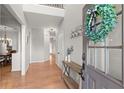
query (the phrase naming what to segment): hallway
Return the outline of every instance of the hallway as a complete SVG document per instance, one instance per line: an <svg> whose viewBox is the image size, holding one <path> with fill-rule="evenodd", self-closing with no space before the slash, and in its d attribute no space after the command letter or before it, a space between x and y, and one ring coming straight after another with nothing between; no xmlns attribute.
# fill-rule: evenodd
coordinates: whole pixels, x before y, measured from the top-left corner
<svg viewBox="0 0 124 93"><path fill-rule="evenodd" d="M52 62L52 63L51 65L49 61L48 62L38 63L30 64L29 69L26 75L27 76L22 76L21 77L20 72L11 72L13 73L8 72L4 73L3 77L1 78L4 80L0 81L0 88L14 88L19 89L23 88L30 89L49 89L47 88L52 89L65 89L67 88L65 84L61 78L61 73L60 69L56 66L56 64Z"/></svg>
<svg viewBox="0 0 124 93"><path fill-rule="evenodd" d="M0 88L9 89L72 89L115 89L124 88L124 19L124 4L47 4L14 4L1 4L0 7L0 67ZM7 63L11 64L11 69L10 66L6 66Z"/></svg>

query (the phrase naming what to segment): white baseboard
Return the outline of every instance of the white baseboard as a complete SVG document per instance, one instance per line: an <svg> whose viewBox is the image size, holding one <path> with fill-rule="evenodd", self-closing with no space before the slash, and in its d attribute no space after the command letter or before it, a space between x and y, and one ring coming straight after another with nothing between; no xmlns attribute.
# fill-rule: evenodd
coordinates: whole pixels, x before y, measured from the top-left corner
<svg viewBox="0 0 124 93"><path fill-rule="evenodd" d="M48 61L50 59L45 59L47 60L34 60L30 62L32 63L40 63Z"/></svg>
<svg viewBox="0 0 124 93"><path fill-rule="evenodd" d="M21 73L22 76L25 76L28 70L30 64L28 64L27 68L25 69L25 73L23 70Z"/></svg>

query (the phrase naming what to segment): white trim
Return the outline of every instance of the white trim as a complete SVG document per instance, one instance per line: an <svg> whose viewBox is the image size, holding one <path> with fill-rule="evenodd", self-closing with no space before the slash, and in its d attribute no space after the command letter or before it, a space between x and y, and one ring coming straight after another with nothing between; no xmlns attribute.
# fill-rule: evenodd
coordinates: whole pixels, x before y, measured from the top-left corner
<svg viewBox="0 0 124 93"><path fill-rule="evenodd" d="M22 61L21 72L22 70L21 75L25 75L26 72L25 67L25 44L26 36L25 38L26 33L25 29L26 29L25 25L23 25L21 26L22 30L21 28L22 32L22 37L21 35L22 39L21 37L22 41Z"/></svg>
<svg viewBox="0 0 124 93"><path fill-rule="evenodd" d="M32 4L34 5L30 4L26 4L28 5L23 5L23 11L26 12L34 13L47 15L60 17L64 17L65 13L65 10L60 8L49 7L44 5L40 5L36 4L37 5Z"/></svg>
<svg viewBox="0 0 124 93"><path fill-rule="evenodd" d="M32 35L31 30L33 29L30 29L30 61L29 65L31 63L32 51Z"/></svg>
<svg viewBox="0 0 124 93"><path fill-rule="evenodd" d="M45 60L34 60L30 62L32 63L41 63L49 61L49 59Z"/></svg>
<svg viewBox="0 0 124 93"><path fill-rule="evenodd" d="M22 56L22 52L21 49L22 48L21 44L22 46L21 41L21 29L18 33L18 50L20 62L20 68L19 68L21 72L21 68L22 58L21 60Z"/></svg>

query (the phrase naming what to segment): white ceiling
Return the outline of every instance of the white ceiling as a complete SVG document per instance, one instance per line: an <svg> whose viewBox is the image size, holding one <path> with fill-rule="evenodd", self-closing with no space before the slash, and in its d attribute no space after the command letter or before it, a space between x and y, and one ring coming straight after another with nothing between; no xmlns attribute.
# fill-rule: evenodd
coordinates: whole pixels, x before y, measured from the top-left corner
<svg viewBox="0 0 124 93"><path fill-rule="evenodd" d="M60 23L63 18L63 17L54 16L41 14L28 12L24 12L25 17L28 25L33 28L42 28L46 27L44 28L49 27L55 27Z"/></svg>

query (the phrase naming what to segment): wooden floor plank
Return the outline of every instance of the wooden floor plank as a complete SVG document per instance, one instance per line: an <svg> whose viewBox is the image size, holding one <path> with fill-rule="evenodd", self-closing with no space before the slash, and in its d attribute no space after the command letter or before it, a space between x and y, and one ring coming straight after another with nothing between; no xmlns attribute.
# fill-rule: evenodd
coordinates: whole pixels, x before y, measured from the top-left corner
<svg viewBox="0 0 124 93"><path fill-rule="evenodd" d="M2 80L0 82L0 88L5 88L5 89L7 88L18 89L22 88L21 89L25 88L28 89L65 89L67 88L64 82L61 77L61 72L60 70L55 63L56 62L52 62L52 64L49 60L48 62L38 63L30 64L28 71L26 75L27 76L21 76L21 73L19 72L11 72L7 70L7 67L6 70L8 72L4 72L2 73L3 75ZM9 70L9 67L8 68Z"/></svg>

